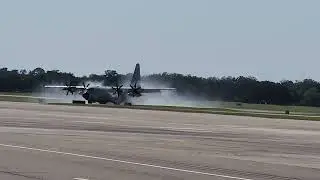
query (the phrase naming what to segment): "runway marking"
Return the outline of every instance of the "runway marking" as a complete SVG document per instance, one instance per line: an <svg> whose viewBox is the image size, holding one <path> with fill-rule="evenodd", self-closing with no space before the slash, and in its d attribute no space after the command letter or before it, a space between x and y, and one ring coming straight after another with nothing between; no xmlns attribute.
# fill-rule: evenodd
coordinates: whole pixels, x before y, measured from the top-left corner
<svg viewBox="0 0 320 180"><path fill-rule="evenodd" d="M73 178L73 180L88 180L90 179L80 178Z"/></svg>
<svg viewBox="0 0 320 180"><path fill-rule="evenodd" d="M94 124L107 124L105 122L93 121L70 121L76 123L81 123Z"/></svg>
<svg viewBox="0 0 320 180"><path fill-rule="evenodd" d="M156 165L150 164L140 163L122 160L107 158L92 156L88 155L84 155L80 154L57 151L45 149L32 148L28 147L14 145L4 144L0 144L0 146L13 148L30 150L33 151L37 151L65 155L80 157L88 158L92 159L96 159L100 160L116 162L134 165L141 166L156 168L169 170L182 172L195 174L211 176L227 178L231 179L244 180L252 180L254 179L243 178L234 176L230 176L219 174L209 173L198 171L182 169L175 168L163 166Z"/></svg>

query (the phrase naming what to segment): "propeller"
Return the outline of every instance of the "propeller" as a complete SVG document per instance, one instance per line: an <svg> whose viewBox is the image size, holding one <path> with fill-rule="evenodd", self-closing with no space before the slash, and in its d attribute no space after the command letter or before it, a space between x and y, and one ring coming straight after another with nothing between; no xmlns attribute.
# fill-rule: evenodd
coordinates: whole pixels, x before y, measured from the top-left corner
<svg viewBox="0 0 320 180"><path fill-rule="evenodd" d="M123 91L122 92L121 87L124 85L120 85L120 87L118 83L117 82L116 87L112 87L112 88L114 91L113 95L114 94L117 94L118 98L119 98L121 94Z"/></svg>
<svg viewBox="0 0 320 180"><path fill-rule="evenodd" d="M68 85L68 83L65 83L65 85L66 87L61 90L66 90L67 91L66 95L69 95L69 91L72 95L75 91L74 89L71 85L71 81Z"/></svg>
<svg viewBox="0 0 320 180"><path fill-rule="evenodd" d="M89 87L90 83L87 84L87 85L83 82L82 84L85 90L86 89Z"/></svg>
<svg viewBox="0 0 320 180"><path fill-rule="evenodd" d="M131 89L129 91L129 95L131 95L133 97L137 96L138 97L142 96L141 95L142 90L143 91L140 86L138 87L137 88L137 83L135 83L134 86L130 85Z"/></svg>
<svg viewBox="0 0 320 180"><path fill-rule="evenodd" d="M83 94L85 91L86 90L87 90L90 85L90 83L87 84L87 85L83 82L82 81L83 88L80 92L79 94Z"/></svg>

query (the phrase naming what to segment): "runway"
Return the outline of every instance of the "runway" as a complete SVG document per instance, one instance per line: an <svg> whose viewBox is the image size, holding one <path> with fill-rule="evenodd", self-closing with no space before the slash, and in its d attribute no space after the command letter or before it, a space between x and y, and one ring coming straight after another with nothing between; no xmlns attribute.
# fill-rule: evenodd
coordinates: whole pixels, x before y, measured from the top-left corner
<svg viewBox="0 0 320 180"><path fill-rule="evenodd" d="M0 179L11 180L43 180L140 180L195 180L268 180L319 179L320 169L320 123L315 121L286 120L193 113L186 113L142 110L126 109L46 105L26 103L0 102Z"/></svg>

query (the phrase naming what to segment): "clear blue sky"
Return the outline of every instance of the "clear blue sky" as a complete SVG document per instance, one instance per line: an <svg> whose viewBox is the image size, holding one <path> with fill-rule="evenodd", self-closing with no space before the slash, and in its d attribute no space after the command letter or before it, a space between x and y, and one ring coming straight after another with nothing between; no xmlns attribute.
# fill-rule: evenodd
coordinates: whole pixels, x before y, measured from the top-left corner
<svg viewBox="0 0 320 180"><path fill-rule="evenodd" d="M299 80L305 78L320 80L320 10L320 0L266 0L262 1L250 0L165 0L158 1L146 0L116 0L112 1L102 0L57 0L51 1L29 0L8 0L0 2L0 66L11 68L21 68L32 69L39 66L47 69L58 69L79 75L93 73L103 73L105 69L115 69L122 73L132 72L136 62L140 62L142 73L174 72L202 76L226 76L251 75L256 77L260 80L268 80L277 81L282 79Z"/></svg>

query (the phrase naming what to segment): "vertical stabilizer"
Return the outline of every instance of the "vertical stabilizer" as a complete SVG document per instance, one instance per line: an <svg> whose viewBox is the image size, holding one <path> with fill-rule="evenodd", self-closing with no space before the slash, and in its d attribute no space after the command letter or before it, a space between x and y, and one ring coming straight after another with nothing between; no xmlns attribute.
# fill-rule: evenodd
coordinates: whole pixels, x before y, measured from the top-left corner
<svg viewBox="0 0 320 180"><path fill-rule="evenodd" d="M140 71L140 66L138 62L135 67L134 71L130 85L134 86L136 82L138 88L139 85L140 87L140 78L141 80Z"/></svg>

